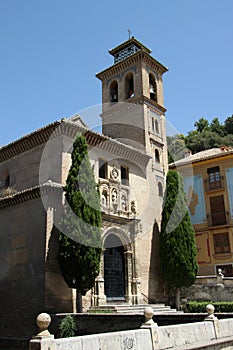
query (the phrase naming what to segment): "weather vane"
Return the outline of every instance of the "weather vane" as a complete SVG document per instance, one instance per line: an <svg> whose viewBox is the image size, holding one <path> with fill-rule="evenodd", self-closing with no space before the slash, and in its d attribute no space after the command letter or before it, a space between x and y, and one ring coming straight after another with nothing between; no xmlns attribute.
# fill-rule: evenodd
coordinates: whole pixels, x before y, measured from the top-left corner
<svg viewBox="0 0 233 350"><path fill-rule="evenodd" d="M129 40L131 37L131 31L132 30L128 29L129 36Z"/></svg>

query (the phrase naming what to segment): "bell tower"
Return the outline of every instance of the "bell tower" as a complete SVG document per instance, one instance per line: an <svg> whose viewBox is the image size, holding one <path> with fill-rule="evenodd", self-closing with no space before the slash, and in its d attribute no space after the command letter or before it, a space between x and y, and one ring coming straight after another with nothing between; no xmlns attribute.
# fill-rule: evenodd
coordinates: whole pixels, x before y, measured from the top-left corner
<svg viewBox="0 0 233 350"><path fill-rule="evenodd" d="M141 149L148 153L152 152L155 162L160 161L166 143L165 122L165 114L166 110L164 106L163 85L162 75L169 70L154 58L150 55L152 51L133 37L114 48L108 52L114 57L114 64L96 75L102 82L102 133L116 139Z"/></svg>

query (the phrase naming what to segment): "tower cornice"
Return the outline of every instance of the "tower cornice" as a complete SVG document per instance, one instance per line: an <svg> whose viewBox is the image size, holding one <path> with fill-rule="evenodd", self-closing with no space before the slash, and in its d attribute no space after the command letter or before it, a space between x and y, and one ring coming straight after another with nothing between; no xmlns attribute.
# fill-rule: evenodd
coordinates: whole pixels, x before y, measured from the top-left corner
<svg viewBox="0 0 233 350"><path fill-rule="evenodd" d="M102 81L122 72L122 70L126 69L130 67L139 61L143 61L149 65L160 74L162 75L164 73L168 71L168 68L163 65L149 54L143 50L140 50L134 54L115 64L102 71L96 74L96 77Z"/></svg>

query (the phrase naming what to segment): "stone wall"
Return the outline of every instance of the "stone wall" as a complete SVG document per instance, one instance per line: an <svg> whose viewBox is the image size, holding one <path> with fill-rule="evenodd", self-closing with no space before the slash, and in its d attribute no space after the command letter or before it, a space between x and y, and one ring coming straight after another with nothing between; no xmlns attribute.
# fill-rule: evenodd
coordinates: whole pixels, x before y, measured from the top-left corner
<svg viewBox="0 0 233 350"><path fill-rule="evenodd" d="M227 277L226 279L221 273L216 276L199 276L196 280L195 284L188 288L183 288L181 292L181 298L186 299L189 301L232 301L233 282L233 278Z"/></svg>
<svg viewBox="0 0 233 350"><path fill-rule="evenodd" d="M44 260L45 252L44 248L45 216L46 214L40 199L36 199L17 205L1 209L0 222L1 231L0 240L0 305L1 314L0 331L0 336L26 336L25 329L30 336L32 329L31 327L32 323L30 317L35 317L44 306L43 302L44 296Z"/></svg>

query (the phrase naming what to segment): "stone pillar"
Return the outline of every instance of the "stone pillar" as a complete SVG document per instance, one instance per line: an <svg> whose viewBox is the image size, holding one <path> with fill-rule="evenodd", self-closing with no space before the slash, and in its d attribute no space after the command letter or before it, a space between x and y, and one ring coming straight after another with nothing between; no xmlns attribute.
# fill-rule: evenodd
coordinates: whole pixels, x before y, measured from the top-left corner
<svg viewBox="0 0 233 350"><path fill-rule="evenodd" d="M102 306L107 304L105 292L104 294L104 277L103 279L104 273L104 249L103 249L101 257L100 266L100 270L99 274L96 279L94 295L93 306Z"/></svg>
<svg viewBox="0 0 233 350"><path fill-rule="evenodd" d="M101 306L106 305L106 295L104 293L104 278L100 274L96 279L96 288L97 292L96 299L97 297L96 303L97 301L97 306Z"/></svg>
<svg viewBox="0 0 233 350"><path fill-rule="evenodd" d="M213 323L215 334L216 339L219 338L219 322L218 318L214 315L214 311L215 309L213 305L212 304L208 304L206 307L206 312L207 310L208 315L209 316L205 317L204 321L209 321L213 322Z"/></svg>
<svg viewBox="0 0 233 350"><path fill-rule="evenodd" d="M142 324L140 328L143 329L150 329L153 346L153 349L160 349L160 347L158 347L158 334L157 332L158 328L158 324L153 321L153 317L154 313L153 309L150 307L146 307L144 311L145 320L143 324Z"/></svg>
<svg viewBox="0 0 233 350"><path fill-rule="evenodd" d="M126 293L125 298L127 303L131 305L133 303L132 296L132 252L128 250L124 252L125 258L125 281L126 285L125 287Z"/></svg>

